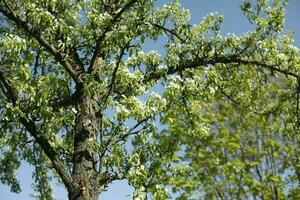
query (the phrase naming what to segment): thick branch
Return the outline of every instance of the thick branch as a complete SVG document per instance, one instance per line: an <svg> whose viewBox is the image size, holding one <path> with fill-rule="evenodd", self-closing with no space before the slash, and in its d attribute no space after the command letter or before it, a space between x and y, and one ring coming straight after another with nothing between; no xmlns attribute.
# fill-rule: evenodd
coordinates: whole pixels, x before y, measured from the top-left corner
<svg viewBox="0 0 300 200"><path fill-rule="evenodd" d="M139 0L132 0L128 3L120 10L113 16L113 18L109 24L108 24L103 32L99 38L97 39L94 51L89 67L88 71L91 73L94 69L96 67L95 64L97 57L99 57L100 47L102 42L105 38L106 34L107 33L112 30L115 24L119 21L122 16L122 14L126 11L131 7L134 6L132 5L138 1Z"/></svg>
<svg viewBox="0 0 300 200"><path fill-rule="evenodd" d="M34 122L27 118L25 113L22 110L22 108L20 108L21 111L19 115L19 120L35 139L37 142L41 147L49 159L51 160L53 167L59 175L67 188L71 187L72 182L72 178L68 171L65 169L62 162L57 155L53 147L51 146L47 137L39 131ZM0 86L2 90L9 101L11 101L16 107L18 101L17 97L18 97L13 86L10 82L6 77L1 69L0 70Z"/></svg>
<svg viewBox="0 0 300 200"><path fill-rule="evenodd" d="M69 106L73 106L77 103L76 102L80 96L81 95L79 91L77 90L76 89L75 93L72 94L58 99L54 99L50 102L50 106L55 110L57 111L57 110L61 108L65 108Z"/></svg>
<svg viewBox="0 0 300 200"><path fill-rule="evenodd" d="M35 139L37 142L41 147L47 156L51 161L54 169L59 175L67 188L70 188L72 184L72 178L68 171L65 168L61 160L60 160L52 146L50 144L48 138L43 135L38 129L32 121L27 118L26 117L24 113L21 113L20 121L26 128Z"/></svg>
<svg viewBox="0 0 300 200"><path fill-rule="evenodd" d="M60 63L76 83L78 82L78 77L79 73L78 70L74 69L72 65L67 61L64 59L62 54L52 45L43 37L41 33L35 31L25 22L18 16L17 16L11 8L6 4L6 9L4 6L0 7L0 12L19 27L25 31L28 34L37 40L41 46L43 46L48 52L54 56L56 60Z"/></svg>
<svg viewBox="0 0 300 200"><path fill-rule="evenodd" d="M278 65L268 64L263 62L263 61L247 59L240 58L238 57L229 56L225 57L220 57L213 59L208 60L204 59L195 59L195 60L188 63L187 61L183 61L177 65L179 66L177 67L169 67L167 71L157 71L150 73L147 77L146 75L143 81L144 83L148 82L152 80L158 80L167 75L169 75L180 72L186 69L190 69L195 68L202 66L212 65L219 64L224 63L222 64L239 63L237 64L252 65L259 66L268 70L280 73L284 75L293 77L299 80L300 76L300 75L297 74L288 70L281 69L276 66Z"/></svg>
<svg viewBox="0 0 300 200"><path fill-rule="evenodd" d="M8 99L14 104L16 103L17 99L17 95L15 90L12 86L8 80L6 80L5 76L1 69L0 70L0 86L3 92Z"/></svg>

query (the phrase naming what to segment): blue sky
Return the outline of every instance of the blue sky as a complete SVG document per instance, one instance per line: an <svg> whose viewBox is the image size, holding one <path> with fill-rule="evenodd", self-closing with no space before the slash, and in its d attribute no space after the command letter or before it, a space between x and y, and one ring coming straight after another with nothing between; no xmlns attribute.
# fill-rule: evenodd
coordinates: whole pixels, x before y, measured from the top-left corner
<svg viewBox="0 0 300 200"><path fill-rule="evenodd" d="M224 15L224 23L222 27L222 33L230 33L241 34L250 31L251 27L245 16L244 17L239 7L241 0L181 0L183 6L191 11L191 23L196 24L200 22L203 17L212 12L217 12ZM5 200L29 200L34 199L29 195L35 192L31 189L32 179L31 169L27 164L20 167L18 172L18 176L22 184L23 191L19 194L11 193L9 187L0 184L0 199ZM290 0L287 8L286 17L286 30L294 31L295 41L298 47L300 47L300 11L299 13L300 5L300 0ZM127 185L126 181L119 181L109 185L107 192L103 193L100 197L101 200L123 200L130 199L126 196L131 193L132 189ZM67 199L67 194L64 188L53 182L54 193L57 200L62 200ZM167 2L164 0L157 0L157 4L161 5ZM151 50L151 44L146 48Z"/></svg>

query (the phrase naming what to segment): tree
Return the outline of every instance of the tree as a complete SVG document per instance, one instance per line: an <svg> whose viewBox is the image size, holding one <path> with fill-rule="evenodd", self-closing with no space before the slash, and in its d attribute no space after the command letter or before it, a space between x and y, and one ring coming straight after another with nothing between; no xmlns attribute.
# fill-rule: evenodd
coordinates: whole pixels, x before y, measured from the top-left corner
<svg viewBox="0 0 300 200"><path fill-rule="evenodd" d="M286 1L276 0L260 0L256 2L244 1L240 8L255 27L253 31L240 36L232 34L221 36L220 29L223 18L217 14L207 15L199 25L189 25L189 12L180 7L179 1L175 0L160 8L155 7L152 0L88 0L83 1L69 0L0 0L0 60L0 114L1 118L0 147L1 151L0 168L1 183L10 185L13 192L20 192L20 186L15 173L22 159L34 166L34 188L39 194L38 199L53 199L48 181L52 176L60 180L67 189L69 200L95 200L112 181L126 179L135 189L133 199L166 199L170 198L185 199L275 199L300 198L299 124L300 62L298 50L294 44L292 34L283 31ZM155 51L143 52L143 45L163 40L164 52L160 54ZM172 193L165 188L172 189Z"/></svg>

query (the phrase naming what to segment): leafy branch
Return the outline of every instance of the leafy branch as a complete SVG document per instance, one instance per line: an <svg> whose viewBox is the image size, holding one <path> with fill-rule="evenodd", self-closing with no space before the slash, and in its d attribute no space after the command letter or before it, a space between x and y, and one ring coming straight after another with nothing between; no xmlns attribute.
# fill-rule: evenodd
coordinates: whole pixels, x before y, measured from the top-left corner
<svg viewBox="0 0 300 200"><path fill-rule="evenodd" d="M24 108L20 107L19 120L40 146L43 150L50 160L55 170L60 176L66 187L69 188L72 184L72 178L70 174L65 168L62 161L59 158L55 150L51 145L49 142L48 138L40 131L33 121L28 118ZM1 89L4 93L6 97L14 106L18 106L18 96L14 87L8 78L6 78L5 74L4 74L2 69L0 67L0 87Z"/></svg>
<svg viewBox="0 0 300 200"><path fill-rule="evenodd" d="M0 6L0 12L6 17L17 25L18 27L22 29L28 34L37 40L39 44L43 47L52 55L53 55L56 60L63 66L67 73L71 76L73 80L77 83L79 82L79 74L81 73L81 69L77 67L73 67L71 63L67 61L59 50L55 48L52 44L47 41L42 34L42 33L32 29L29 24L22 20L20 16L17 15L11 7L7 4L5 0L1 0L2 3L3 1L3 5Z"/></svg>

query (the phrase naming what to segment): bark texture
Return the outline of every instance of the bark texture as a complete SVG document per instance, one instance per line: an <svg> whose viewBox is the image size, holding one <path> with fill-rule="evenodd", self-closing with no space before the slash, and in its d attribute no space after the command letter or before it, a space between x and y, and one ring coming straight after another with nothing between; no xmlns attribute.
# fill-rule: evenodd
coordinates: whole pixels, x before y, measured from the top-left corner
<svg viewBox="0 0 300 200"><path fill-rule="evenodd" d="M77 99L77 106L76 104L77 113L75 121L74 148L73 173L72 172L73 182L73 186L69 190L69 200L94 200L98 199L99 194L101 185L98 183L96 178L99 174L96 169L97 158L95 150L91 148L89 144L91 140L96 140L97 132L97 126L98 122L96 114L97 103L92 96L84 93L84 84L77 85L77 90L79 90L79 99Z"/></svg>

